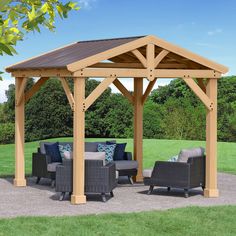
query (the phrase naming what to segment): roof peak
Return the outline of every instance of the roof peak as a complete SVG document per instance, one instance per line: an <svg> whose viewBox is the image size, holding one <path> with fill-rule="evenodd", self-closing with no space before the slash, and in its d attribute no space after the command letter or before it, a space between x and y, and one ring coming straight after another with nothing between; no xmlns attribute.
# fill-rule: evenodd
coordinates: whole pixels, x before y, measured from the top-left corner
<svg viewBox="0 0 236 236"><path fill-rule="evenodd" d="M89 42L104 41L118 40L122 40L125 39L123 40L130 39L137 39L142 38L147 36L149 35L144 35L140 36L135 36L125 37L113 38L101 39L87 40L77 41L77 43L85 43Z"/></svg>

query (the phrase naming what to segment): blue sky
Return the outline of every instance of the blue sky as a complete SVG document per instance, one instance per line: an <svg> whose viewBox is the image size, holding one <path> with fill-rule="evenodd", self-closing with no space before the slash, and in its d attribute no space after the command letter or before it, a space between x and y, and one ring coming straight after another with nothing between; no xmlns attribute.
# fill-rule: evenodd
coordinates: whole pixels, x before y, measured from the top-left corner
<svg viewBox="0 0 236 236"><path fill-rule="evenodd" d="M173 0L169 1L159 0L80 0L81 10L70 14L68 19L64 20L57 19L56 24L56 32L52 33L46 30L42 30L41 34L35 33L31 33L27 35L24 41L18 43L17 47L18 55L13 57L7 56L1 57L0 64L0 71L4 70L3 68L9 65L39 54L76 41L90 39L121 37L152 34L171 42L224 65L230 67L229 75L236 75L236 19L235 15L236 9L236 0L201 0L195 1L191 0ZM8 74L4 74L4 81L0 82L0 102L5 100L4 92L9 84L15 81ZM124 80L125 85L130 89L132 89L131 81ZM166 80L160 80L157 84L164 84Z"/></svg>

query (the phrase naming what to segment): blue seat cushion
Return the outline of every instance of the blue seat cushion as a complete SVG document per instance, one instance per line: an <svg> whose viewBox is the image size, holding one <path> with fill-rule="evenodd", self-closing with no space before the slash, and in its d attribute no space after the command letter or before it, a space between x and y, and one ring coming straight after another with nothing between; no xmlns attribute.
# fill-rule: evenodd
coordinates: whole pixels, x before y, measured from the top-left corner
<svg viewBox="0 0 236 236"><path fill-rule="evenodd" d="M126 143L116 143L116 145L113 158L114 161L123 160L124 160L125 149L126 147ZM108 145L113 144L112 142L106 142Z"/></svg>
<svg viewBox="0 0 236 236"><path fill-rule="evenodd" d="M46 154L47 155L51 157L51 161L54 162L62 162L62 160L59 149L58 142L50 144L44 144L45 148Z"/></svg>

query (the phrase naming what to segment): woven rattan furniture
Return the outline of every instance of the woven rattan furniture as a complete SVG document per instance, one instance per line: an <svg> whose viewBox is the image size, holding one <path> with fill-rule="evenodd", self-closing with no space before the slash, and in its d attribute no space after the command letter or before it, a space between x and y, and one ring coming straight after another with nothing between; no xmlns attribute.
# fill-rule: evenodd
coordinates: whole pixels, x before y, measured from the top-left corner
<svg viewBox="0 0 236 236"><path fill-rule="evenodd" d="M52 180L52 185L53 187L55 183L55 179L56 165L51 164L51 157L47 155L46 154L44 144L50 144L50 142L40 142L40 147L39 147L37 152L32 154L32 176L38 177L37 178L36 183L38 184L41 178L48 178ZM128 176L129 179L132 184L132 176L136 176L137 174L138 165L137 161L132 160L132 153L130 152L125 152L124 154L123 161L114 161L115 165L116 163L117 171L119 172L119 176ZM85 145L85 152L96 152L98 143L105 144L105 142L86 142ZM65 145L70 144L73 148L73 143L69 142L59 142L59 145ZM50 167L52 168L47 168Z"/></svg>
<svg viewBox="0 0 236 236"><path fill-rule="evenodd" d="M110 163L103 165L103 160L85 160L85 194L95 194L93 193L101 194L102 200L105 203L107 199L105 194L110 194L111 197L114 197L113 190L117 185L115 165L114 163ZM56 192L61 192L60 200L64 199L66 193L72 193L73 187L73 160L63 160L63 164L56 166Z"/></svg>
<svg viewBox="0 0 236 236"><path fill-rule="evenodd" d="M189 157L187 163L179 162L157 161L156 160L155 165L151 175L151 177L144 177L144 184L151 187L149 187L148 194L152 194L154 186L158 186L167 187L168 192L173 188L179 188L184 189L185 197L189 197L189 189L200 187L205 188L205 155L200 157Z"/></svg>

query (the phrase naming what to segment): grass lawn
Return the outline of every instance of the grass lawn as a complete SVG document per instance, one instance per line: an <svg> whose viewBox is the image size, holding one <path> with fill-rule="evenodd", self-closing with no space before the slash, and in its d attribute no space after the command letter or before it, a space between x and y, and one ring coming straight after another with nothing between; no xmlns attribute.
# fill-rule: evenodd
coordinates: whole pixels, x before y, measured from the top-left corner
<svg viewBox="0 0 236 236"><path fill-rule="evenodd" d="M220 207L208 207L204 208L200 207L191 207L167 210L168 211L158 211L123 214L113 214L97 215L83 216L61 217L22 217L10 219L0 219L0 235L16 236L39 235L59 235L86 235L90 236L95 235L102 235L100 236L111 235L121 236L130 235L176 235L193 235L210 236L208 235L221 236L236 235L236 206L222 206Z"/></svg>
<svg viewBox="0 0 236 236"><path fill-rule="evenodd" d="M180 149L192 147L205 146L205 141L196 141L174 140L167 140L149 139L145 139L143 143L144 153L144 168L148 168L153 166L156 160L166 160L172 156L178 154ZM236 174L236 143L218 142L218 170L221 171ZM8 145L0 145L0 176L9 175L14 175L14 144L10 144ZM39 143L38 141L36 142L25 143L25 157L26 173L31 175L31 163L32 153L36 151ZM116 139L120 142L127 142L127 146L126 150L131 151L133 150L133 139ZM57 138L55 139L51 139L51 141L72 141L72 138ZM87 139L87 141L96 141L102 139Z"/></svg>

